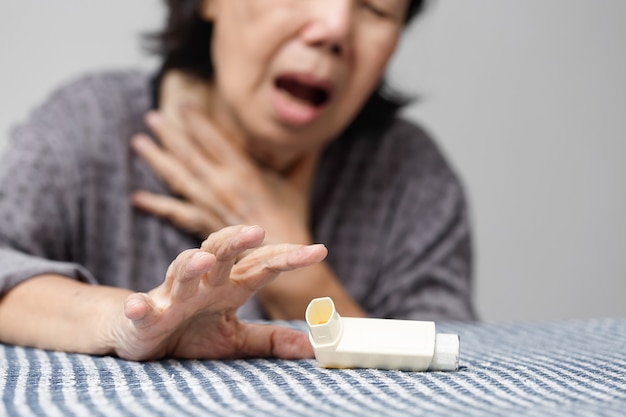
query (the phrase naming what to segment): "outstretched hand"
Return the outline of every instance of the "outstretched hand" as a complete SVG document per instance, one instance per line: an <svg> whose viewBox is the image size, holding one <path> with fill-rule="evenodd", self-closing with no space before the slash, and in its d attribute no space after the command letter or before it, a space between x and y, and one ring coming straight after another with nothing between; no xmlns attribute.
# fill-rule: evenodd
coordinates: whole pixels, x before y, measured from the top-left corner
<svg viewBox="0 0 626 417"><path fill-rule="evenodd" d="M134 293L126 299L123 314L119 315L113 329L113 337L116 342L115 352L120 357L133 360L147 360L170 356L179 358L218 359L249 357L277 357L290 359L312 357L313 352L306 334L295 330L272 325L252 324L239 321L236 316L237 309L242 305L258 290L278 276L280 272L301 268L322 261L328 252L323 245L299 245L285 244L260 246L264 239L264 230L257 226L230 226L210 235L200 248L183 251L170 265L163 284L147 293Z"/></svg>

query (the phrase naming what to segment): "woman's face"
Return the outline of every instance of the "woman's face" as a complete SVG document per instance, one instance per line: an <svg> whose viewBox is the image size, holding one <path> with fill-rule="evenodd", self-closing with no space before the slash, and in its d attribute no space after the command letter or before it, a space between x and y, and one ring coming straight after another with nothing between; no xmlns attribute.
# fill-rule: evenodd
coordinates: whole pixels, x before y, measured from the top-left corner
<svg viewBox="0 0 626 417"><path fill-rule="evenodd" d="M355 116L378 83L389 59L395 48L404 22L409 0L203 0L202 16L214 23L212 55L215 71L213 109L223 128L252 142L252 146L270 149L297 152L318 149L342 131Z"/></svg>

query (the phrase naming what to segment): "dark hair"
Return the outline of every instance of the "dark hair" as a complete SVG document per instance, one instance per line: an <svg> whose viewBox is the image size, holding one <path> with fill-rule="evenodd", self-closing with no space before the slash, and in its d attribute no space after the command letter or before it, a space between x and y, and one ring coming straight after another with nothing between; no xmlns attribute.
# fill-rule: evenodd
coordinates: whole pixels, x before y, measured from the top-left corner
<svg viewBox="0 0 626 417"><path fill-rule="evenodd" d="M178 69L205 79L211 79L214 71L210 53L210 44L213 28L213 24L201 18L198 12L201 0L166 0L168 12L166 24L164 30L148 37L149 45L148 49L162 57L162 65L160 71L153 80L153 106L157 107L159 100L158 91L162 76L167 70ZM353 125L372 127L388 121L399 109L410 101L396 92L391 91L383 80L368 100L353 123ZM405 22L407 24L424 9L424 0L411 0Z"/></svg>

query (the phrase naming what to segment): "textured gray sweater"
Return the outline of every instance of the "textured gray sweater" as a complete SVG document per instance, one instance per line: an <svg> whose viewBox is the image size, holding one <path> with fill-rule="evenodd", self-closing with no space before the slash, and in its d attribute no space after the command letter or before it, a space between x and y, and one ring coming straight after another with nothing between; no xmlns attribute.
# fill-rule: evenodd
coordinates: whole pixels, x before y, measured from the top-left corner
<svg viewBox="0 0 626 417"><path fill-rule="evenodd" d="M45 273L61 274L95 284L118 286L145 292L161 283L167 267L179 252L199 245L199 239L178 229L168 222L133 209L127 197L133 189L144 189L161 193L169 192L145 164L130 151L129 140L134 133L147 132L142 116L150 107L149 76L138 72L110 72L85 76L58 90L21 125L15 129L0 163L0 294L28 278ZM467 211L462 189L458 180L434 144L419 128L398 118L382 135L345 136L338 139L325 151L317 171L312 200L312 228L315 241L325 243L329 250L327 261L348 291L371 316L422 319L473 319L470 285L471 253ZM253 299L239 314L245 318L263 318L263 313Z"/></svg>

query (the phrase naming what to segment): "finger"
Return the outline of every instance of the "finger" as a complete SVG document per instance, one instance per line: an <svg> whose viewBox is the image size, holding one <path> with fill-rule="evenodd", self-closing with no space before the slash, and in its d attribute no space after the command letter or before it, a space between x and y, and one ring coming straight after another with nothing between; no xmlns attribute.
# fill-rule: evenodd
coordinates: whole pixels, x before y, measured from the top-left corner
<svg viewBox="0 0 626 417"><path fill-rule="evenodd" d="M164 305L169 304L169 300L176 280L184 271L189 260L193 254L198 249L188 249L178 254L175 259L171 262L166 271L165 280L163 284L156 288L154 292L150 294Z"/></svg>
<svg viewBox="0 0 626 417"><path fill-rule="evenodd" d="M230 191L223 175L208 163L203 163L204 169L201 170L200 177L196 177L188 168L186 164L176 158L153 142L150 138L142 134L137 134L132 139L132 145L135 152L143 158L175 194L179 195L201 207L213 210L222 220L222 224L237 224L237 218L217 194L224 195Z"/></svg>
<svg viewBox="0 0 626 417"><path fill-rule="evenodd" d="M271 269L282 272L308 266L324 259L327 255L328 251L323 244L300 245L296 244L271 244L259 248L250 252L248 256L240 262L242 267L246 267L252 270L260 268Z"/></svg>
<svg viewBox="0 0 626 417"><path fill-rule="evenodd" d="M292 329L271 325L251 324L247 324L241 329L244 333L242 340L242 344L239 349L242 357L275 357L285 359L304 359L313 357L313 350L307 334L303 332Z"/></svg>
<svg viewBox="0 0 626 417"><path fill-rule="evenodd" d="M215 267L210 273L209 282L214 285L221 285L229 279L231 270L236 260L240 254L247 250L258 246L262 243L265 233L263 229L258 226L247 226L239 225L224 228L210 235L202 244L201 249L208 252L215 254L217 261Z"/></svg>
<svg viewBox="0 0 626 417"><path fill-rule="evenodd" d="M173 282L171 296L172 300L177 301L187 300L197 294L199 285L204 275L212 269L216 263L216 259L214 255L200 250L194 250L190 253L187 253L179 271Z"/></svg>
<svg viewBox="0 0 626 417"><path fill-rule="evenodd" d="M189 198L195 195L202 195L202 189L198 187L197 182L194 177L181 161L161 148L148 137L142 134L138 134L132 137L131 143L134 151L144 159L161 179L167 183L171 190L178 194Z"/></svg>
<svg viewBox="0 0 626 417"><path fill-rule="evenodd" d="M215 161L227 166L239 166L244 163L249 164L247 157L239 150L225 137L221 133L208 118L203 115L198 109L191 105L186 105L181 108L182 116L188 127L188 130L192 139L198 147L202 148L205 153L213 158Z"/></svg>
<svg viewBox="0 0 626 417"><path fill-rule="evenodd" d="M159 310L152 299L146 293L133 293L126 298L124 305L124 311L125 315L133 324L137 328L145 328L154 324L159 320L160 316Z"/></svg>
<svg viewBox="0 0 626 417"><path fill-rule="evenodd" d="M156 216L167 220L190 233L202 236L208 236L211 231L218 230L226 226L223 219L217 215L211 210L201 210L195 205L183 200L174 197L152 193L144 191L136 191L131 194L131 201L133 206Z"/></svg>
<svg viewBox="0 0 626 417"><path fill-rule="evenodd" d="M164 148L174 156L179 161L183 162L186 167L193 173L199 177L207 179L218 178L219 174L213 164L221 159L219 155L213 157L204 151L204 147L199 144L191 135L170 122L157 111L151 111L146 114L146 122L151 129L159 138Z"/></svg>
<svg viewBox="0 0 626 417"><path fill-rule="evenodd" d="M197 177L192 174L183 163L167 152L163 150L145 135L140 134L133 136L132 143L134 149L151 167L155 172L168 186L175 194L179 195L201 207L206 208L211 208L222 220L222 225L225 221L230 224L234 219L229 214L230 212L214 194L211 189L204 186Z"/></svg>
<svg viewBox="0 0 626 417"><path fill-rule="evenodd" d="M283 244L281 245L268 245L253 251L234 266L232 276L234 280L247 286L250 291L255 292L276 278L280 273L309 266L322 261L326 257L328 252L325 246L321 244L317 244L304 246L300 245Z"/></svg>
<svg viewBox="0 0 626 417"><path fill-rule="evenodd" d="M211 234L202 244L201 248L215 254L218 260L228 260L237 256L244 251L258 246L262 243L265 236L264 230L259 226L236 225L224 228Z"/></svg>
<svg viewBox="0 0 626 417"><path fill-rule="evenodd" d="M190 136L170 122L157 111L149 111L146 115L145 119L146 123L152 131L159 139L164 148L173 154L179 160L184 162L195 169L202 169L206 164L204 159L199 156L200 150L196 143Z"/></svg>

